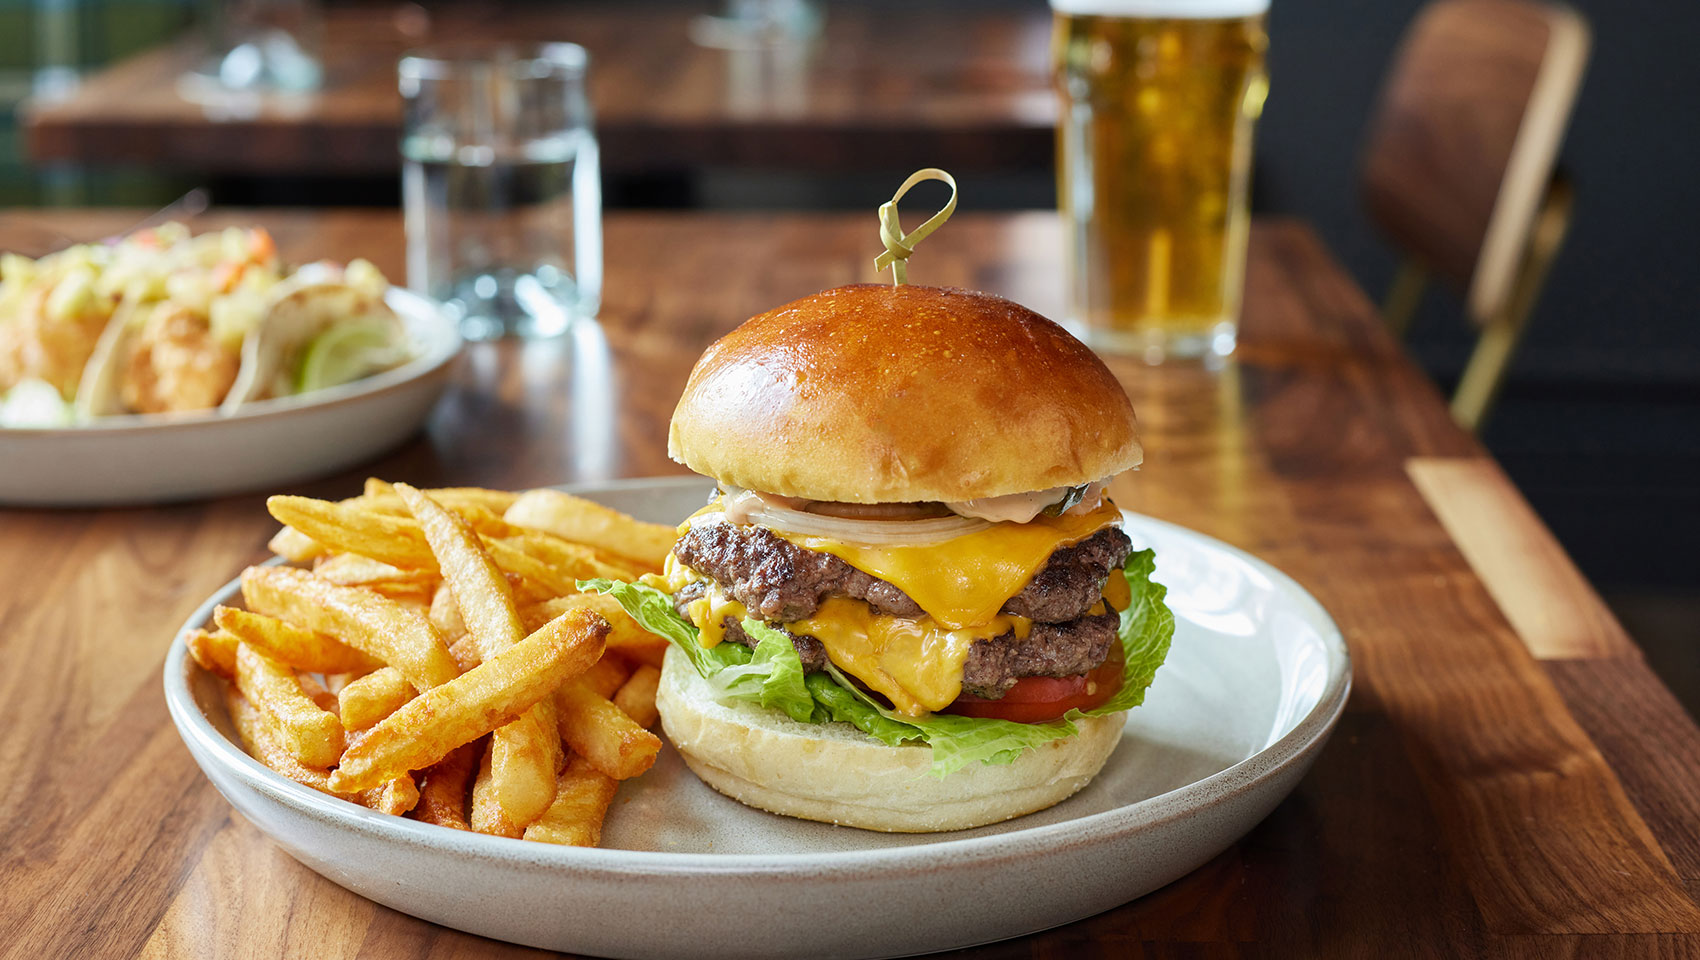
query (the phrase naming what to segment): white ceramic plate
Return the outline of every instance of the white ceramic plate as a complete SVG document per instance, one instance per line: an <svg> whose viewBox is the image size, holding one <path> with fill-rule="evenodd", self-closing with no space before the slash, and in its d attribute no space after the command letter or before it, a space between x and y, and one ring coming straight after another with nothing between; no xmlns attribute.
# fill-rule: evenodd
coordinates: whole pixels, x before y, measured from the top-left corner
<svg viewBox="0 0 1700 960"><path fill-rule="evenodd" d="M418 429L446 385L450 362L462 345L455 323L436 302L406 290L392 287L385 300L402 319L415 346L416 360L375 376L295 397L257 402L230 416L211 412L105 418L89 426L48 429L0 428L0 504L18 506L79 506L128 504L188 499L276 486L332 472L385 451Z"/></svg>
<svg viewBox="0 0 1700 960"><path fill-rule="evenodd" d="M164 669L169 712L198 763L232 805L302 863L355 892L412 915L485 936L570 952L611 957L885 957L948 949L1023 935L1107 910L1164 885L1206 862L1259 822L1290 791L1318 752L1347 700L1351 667L1342 638L1323 608L1290 578L1242 551L1179 527L1131 514L1126 526L1137 547L1152 546L1178 622L1171 654L1102 774L1080 794L1046 811L976 830L926 835L879 834L774 816L738 804L698 782L669 746L652 772L623 785L609 816L601 849L564 848L467 833L382 815L315 793L268 770L234 744L218 680L194 665L178 636ZM704 480L633 480L574 490L645 519L670 523L699 507L709 489ZM205 623L214 604L238 595L233 581L194 614L184 630Z"/></svg>

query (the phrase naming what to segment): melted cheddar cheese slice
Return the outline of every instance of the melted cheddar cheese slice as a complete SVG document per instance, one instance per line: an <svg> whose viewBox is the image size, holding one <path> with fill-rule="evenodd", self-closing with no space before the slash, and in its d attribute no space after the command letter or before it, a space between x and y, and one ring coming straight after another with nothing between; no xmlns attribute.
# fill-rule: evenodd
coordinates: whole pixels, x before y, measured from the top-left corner
<svg viewBox="0 0 1700 960"><path fill-rule="evenodd" d="M1013 630L1018 637L1027 637L1032 621L1002 614L972 628L945 630L929 618L909 619L875 613L867 603L838 596L826 599L811 618L784 625L792 634L813 636L823 644L833 664L889 699L896 711L913 716L944 708L960 696L964 665L974 641L997 637Z"/></svg>
<svg viewBox="0 0 1700 960"><path fill-rule="evenodd" d="M999 522L985 529L934 544L878 547L849 544L823 537L800 535L774 530L775 534L803 549L835 555L857 569L901 587L937 624L954 631L990 622L1007 600L1021 590L1057 549L1082 541L1098 531L1121 521L1121 512L1106 498L1098 508L1080 514L1057 517L1041 516L1026 524Z"/></svg>
<svg viewBox="0 0 1700 960"><path fill-rule="evenodd" d="M770 531L801 548L837 556L852 566L901 587L928 615L915 619L878 614L865 602L841 597L828 597L810 618L782 625L791 633L818 639L835 665L890 700L897 711L914 716L944 708L960 696L964 663L974 642L1012 632L1025 639L1032 621L998 613L1004 602L1024 587L1058 548L1074 544L1121 520L1121 512L1107 500L1098 508L1081 514L1039 518L1027 524L1004 523L933 545L878 547L849 544L823 537ZM725 617L746 617L747 610L715 584L686 610L705 648L723 640ZM665 576L673 591L699 577L669 554ZM1112 575L1105 593L1111 609L1127 606L1126 582ZM718 512L718 502L697 515Z"/></svg>

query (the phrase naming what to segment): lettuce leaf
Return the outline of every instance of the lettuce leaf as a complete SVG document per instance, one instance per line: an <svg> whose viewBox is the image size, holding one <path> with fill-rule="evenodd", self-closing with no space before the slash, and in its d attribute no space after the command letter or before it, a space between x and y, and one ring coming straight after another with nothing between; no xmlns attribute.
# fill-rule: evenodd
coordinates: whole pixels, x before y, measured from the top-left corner
<svg viewBox="0 0 1700 960"><path fill-rule="evenodd" d="M674 611L669 595L646 585L606 580L580 581L580 589L612 595L645 629L679 646L699 673L725 697L750 701L781 710L798 722L847 722L888 746L919 740L932 747L932 775L943 778L971 763L1005 764L1049 741L1075 735L1078 719L1122 711L1140 705L1170 647L1175 626L1173 614L1165 605L1166 587L1151 580L1155 554L1147 549L1130 555L1122 570L1130 589L1130 606L1120 614L1119 635L1125 657L1124 684L1110 700L1088 711L1072 710L1061 719L1038 724L940 714L909 718L884 706L829 662L826 671L805 675L795 649L785 634L751 618L741 621L746 632L757 641L754 651L735 642L701 648L695 627Z"/></svg>
<svg viewBox="0 0 1700 960"><path fill-rule="evenodd" d="M1154 551L1149 549L1130 554L1122 569L1130 589L1130 604L1120 615L1119 634L1125 658L1123 685L1117 693L1103 704L1082 715L1095 716L1131 709L1142 704L1147 690L1169 652L1175 627L1174 613L1165 605L1166 587L1151 580L1155 565Z"/></svg>
<svg viewBox="0 0 1700 960"><path fill-rule="evenodd" d="M740 621L746 633L757 641L750 663L737 669L747 671L747 676L757 678L755 699L764 707L779 709L798 722L811 722L815 709L815 700L805 684L805 673L794 645L789 636L754 619L746 618Z"/></svg>

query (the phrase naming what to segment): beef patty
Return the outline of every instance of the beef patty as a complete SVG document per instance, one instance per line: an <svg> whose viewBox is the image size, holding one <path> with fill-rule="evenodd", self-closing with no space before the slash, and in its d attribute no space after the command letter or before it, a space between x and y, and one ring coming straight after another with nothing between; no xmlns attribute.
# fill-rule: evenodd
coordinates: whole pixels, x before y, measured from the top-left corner
<svg viewBox="0 0 1700 960"><path fill-rule="evenodd" d="M865 601L882 614L918 619L924 611L899 587L857 569L838 557L803 549L758 526L737 526L721 519L697 523L675 544L673 552L682 563L721 584L727 593L764 621L783 623L809 618L827 597L837 595ZM1041 570L1003 606L1001 612L1045 623L1065 623L1083 616L1100 598L1110 572L1124 564L1132 544L1121 529L1109 526L1078 543L1055 552Z"/></svg>
<svg viewBox="0 0 1700 960"><path fill-rule="evenodd" d="M1026 638L1018 638L1012 630L997 637L974 641L964 665L962 691L987 699L999 699L1023 676L1065 677L1086 673L1103 663L1117 637L1118 615L1111 612L1098 615L1085 615L1065 623L1034 623ZM806 672L823 670L828 658L824 646L813 636L793 633L773 625L790 637ZM673 601L683 617L690 602L704 594L708 583L698 580L678 592ZM724 618L725 640L753 647L755 643L735 617Z"/></svg>
<svg viewBox="0 0 1700 960"><path fill-rule="evenodd" d="M1012 632L973 643L964 666L963 691L988 699L998 699L1023 676L1063 677L1085 673L1103 663L1116 639L1118 618L1114 612L1092 615L1086 612L1100 601L1109 574L1124 563L1132 544L1119 528L1106 528L1077 544L1059 549L1021 591L1004 604L1001 612L1035 621L1024 639ZM718 583L755 616L774 625L809 618L827 597L838 595L865 601L880 612L901 617L920 617L923 610L899 587L856 569L839 558L799 548L762 528L712 521L695 525L673 548L679 560ZM807 672L823 669L828 656L817 638L788 632ZM673 601L681 614L708 586L701 580L678 591ZM734 617L725 618L725 639L751 646L755 644Z"/></svg>

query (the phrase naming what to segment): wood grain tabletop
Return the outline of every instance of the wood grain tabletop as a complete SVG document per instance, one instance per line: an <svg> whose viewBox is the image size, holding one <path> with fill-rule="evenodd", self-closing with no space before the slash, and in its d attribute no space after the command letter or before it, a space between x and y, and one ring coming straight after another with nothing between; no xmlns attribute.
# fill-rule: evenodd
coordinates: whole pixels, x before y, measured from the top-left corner
<svg viewBox="0 0 1700 960"><path fill-rule="evenodd" d="M396 172L401 109L395 67L401 52L437 41L575 41L591 55L591 92L604 167L615 172L666 171L714 166L809 170L938 165L953 169L1045 169L1052 162L1054 105L1049 76L1050 19L1046 11L939 11L912 4L831 4L819 37L805 47L729 51L702 46L691 39L691 20L711 5L462 5L426 13L414 4L348 8L328 5L324 35L325 87L316 95L203 104L185 98L178 80L204 53L193 39L155 48L91 75L69 98L29 105L23 114L27 152L32 162L143 166L205 174L329 174Z"/></svg>
<svg viewBox="0 0 1700 960"><path fill-rule="evenodd" d="M973 958L1243 955L1290 957L1681 957L1700 953L1700 734L1492 459L1448 419L1441 397L1380 327L1369 304L1304 224L1269 220L1252 231L1242 350L1221 370L1112 361L1140 413L1147 463L1116 488L1121 505L1188 526L1261 555L1312 591L1338 622L1354 656L1354 692L1335 734L1296 791L1247 836L1193 874L1119 909L1042 934L964 952ZM22 957L454 957L535 953L427 924L371 903L300 866L229 808L199 772L169 721L161 693L161 664L176 627L219 585L259 558L273 529L258 493L200 503L114 510L0 512L0 954ZM352 496L366 473L423 484L529 485L680 472L663 454L670 408L699 349L753 313L829 286L873 278L874 216L625 214L608 217L606 305L599 335L569 341L473 345L425 433L371 464L290 492ZM1061 303L1059 229L1053 215L958 216L911 260L912 279L993 290L1055 316ZM402 232L393 213L271 212L208 215L197 226L260 221L292 259L366 257L401 276ZM0 249L27 249L44 235L102 237L134 220L123 213L0 214Z"/></svg>

